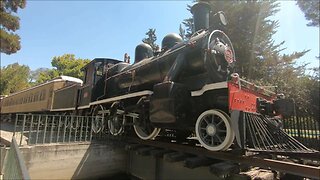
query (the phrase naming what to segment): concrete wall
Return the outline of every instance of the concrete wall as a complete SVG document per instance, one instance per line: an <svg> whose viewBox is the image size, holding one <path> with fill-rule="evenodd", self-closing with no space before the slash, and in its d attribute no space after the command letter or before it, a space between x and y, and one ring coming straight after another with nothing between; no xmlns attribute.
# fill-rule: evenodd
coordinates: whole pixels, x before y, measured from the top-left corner
<svg viewBox="0 0 320 180"><path fill-rule="evenodd" d="M127 155L122 145L116 144L97 144L83 143L78 144L51 144L38 146L22 147L21 151L25 159L25 162L30 175L31 179L78 179L106 177L111 176L118 173L125 172Z"/></svg>

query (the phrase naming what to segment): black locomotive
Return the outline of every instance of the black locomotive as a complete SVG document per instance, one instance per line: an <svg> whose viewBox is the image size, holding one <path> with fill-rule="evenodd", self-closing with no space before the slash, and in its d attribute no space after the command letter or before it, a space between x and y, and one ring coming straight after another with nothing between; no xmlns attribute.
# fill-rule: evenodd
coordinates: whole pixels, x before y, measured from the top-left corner
<svg viewBox="0 0 320 180"><path fill-rule="evenodd" d="M209 25L210 6L206 3L201 2L194 5L191 10L194 17L194 26L195 32L189 40L184 42L178 34L169 34L162 39L162 51L154 54L151 47L147 44L139 44L135 50L135 62L131 65L115 59L96 58L83 68L85 75L84 84L66 87L54 92L54 98L51 111L60 112L73 112L80 115L104 116L104 122L94 122L95 126L105 124L107 130L114 136L121 135L125 130L127 126L133 126L134 130L138 137L145 140L156 138L162 129L162 133L170 132L187 137L194 132L201 145L212 151L227 150L233 143L236 136L237 143L241 148L256 147L255 143L262 143L266 140L256 138L250 141L246 137L246 130L254 131L251 135L256 136L260 135L260 131L266 135L285 136L279 127L279 118L289 111L283 108L287 101L277 98L276 94L239 78L237 74L232 71L236 61L232 43L226 34L220 30L216 30L214 25ZM223 13L218 11L213 17L219 19L224 25L225 21ZM256 122L255 128L246 128L246 123ZM71 97L77 97L75 101L64 101ZM266 149L274 147L278 143L263 147Z"/></svg>

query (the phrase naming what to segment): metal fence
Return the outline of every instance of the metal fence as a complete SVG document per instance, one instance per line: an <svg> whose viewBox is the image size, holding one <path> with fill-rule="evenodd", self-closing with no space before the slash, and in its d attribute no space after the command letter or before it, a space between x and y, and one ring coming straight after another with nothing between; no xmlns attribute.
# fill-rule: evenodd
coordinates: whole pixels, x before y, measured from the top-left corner
<svg viewBox="0 0 320 180"><path fill-rule="evenodd" d="M2 170L3 175L3 179L30 179L29 173L28 172L22 155L20 151L16 141L15 138L12 138L12 142L11 143L10 148L6 154L4 159L3 172Z"/></svg>
<svg viewBox="0 0 320 180"><path fill-rule="evenodd" d="M34 144L55 143L85 142L91 141L93 138L99 140L107 134L105 131L105 122L103 118L98 116L85 116L63 115L27 114L17 114L16 117L14 135L18 140L19 145L26 143L30 145ZM320 150L320 124L319 120L309 116L308 117L297 114L299 115L289 118L283 119L283 127L284 131L302 143L309 148Z"/></svg>
<svg viewBox="0 0 320 180"><path fill-rule="evenodd" d="M299 115L284 119L283 124L283 128L288 134L296 139L301 142L309 148L314 148L312 149L320 150L320 138L319 119L315 119L314 117L306 116L299 116Z"/></svg>
<svg viewBox="0 0 320 180"><path fill-rule="evenodd" d="M58 115L32 114L16 114L15 126L14 135L18 140L19 145L23 145L25 142L29 145L34 144L57 143L83 142L91 141L94 129L94 125L99 124L103 121L101 117L94 116L92 117L88 116Z"/></svg>

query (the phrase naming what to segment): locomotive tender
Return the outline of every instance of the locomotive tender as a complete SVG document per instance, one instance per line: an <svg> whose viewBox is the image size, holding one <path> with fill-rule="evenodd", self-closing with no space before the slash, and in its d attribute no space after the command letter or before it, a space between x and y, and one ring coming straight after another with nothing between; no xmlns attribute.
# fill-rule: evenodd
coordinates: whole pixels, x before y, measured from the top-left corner
<svg viewBox="0 0 320 180"><path fill-rule="evenodd" d="M85 77L82 87L79 83L59 89L54 89L52 104L51 112L74 112L80 115L104 116L105 122L95 122L96 127L105 123L110 134L115 136L120 135L125 131L125 126L133 125L134 130L138 137L145 140L156 138L162 129L163 134L170 130L179 134L185 134L186 137L194 132L201 145L209 150L216 151L226 150L233 144L235 137L238 146L245 149L247 145L244 121L245 116L264 122L268 125L255 124L259 127L267 127L277 129L279 125L279 117L287 112L283 107L284 99L278 99L276 94L239 78L237 74L232 72L236 61L232 43L225 33L219 30L213 30L214 26L209 25L210 6L206 3L201 2L194 5L191 10L194 16L194 26L195 32L191 38L185 43L179 35L170 34L163 38L161 52L154 54L151 47L146 44L141 44L136 47L134 64L131 65L115 59L96 58L84 67ZM224 24L224 15L219 12L213 17L220 18ZM1 111L1 113L14 113L11 111ZM73 100L65 102L68 98Z"/></svg>

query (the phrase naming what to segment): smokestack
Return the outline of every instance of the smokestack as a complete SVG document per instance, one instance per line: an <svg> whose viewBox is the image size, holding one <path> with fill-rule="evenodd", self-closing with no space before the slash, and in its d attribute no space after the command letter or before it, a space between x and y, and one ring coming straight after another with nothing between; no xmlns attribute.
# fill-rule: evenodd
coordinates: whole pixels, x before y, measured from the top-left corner
<svg viewBox="0 0 320 180"><path fill-rule="evenodd" d="M192 6L191 11L192 15L193 13L194 24L194 28L195 32L202 29L208 29L209 27L209 16L211 8L209 4L205 2L199 2Z"/></svg>

